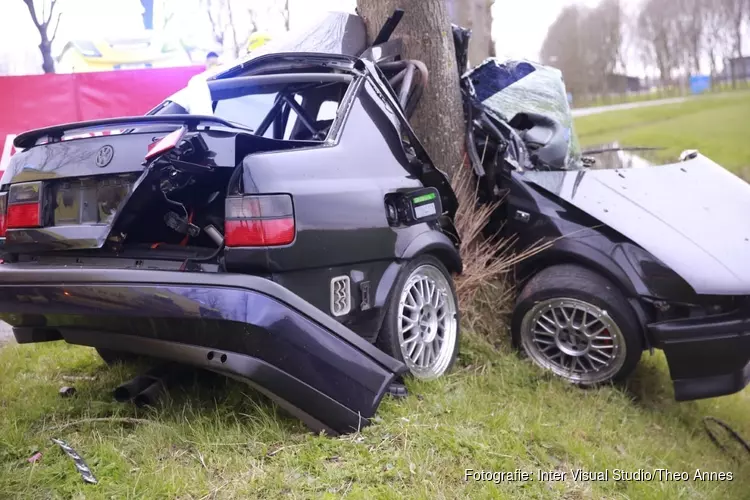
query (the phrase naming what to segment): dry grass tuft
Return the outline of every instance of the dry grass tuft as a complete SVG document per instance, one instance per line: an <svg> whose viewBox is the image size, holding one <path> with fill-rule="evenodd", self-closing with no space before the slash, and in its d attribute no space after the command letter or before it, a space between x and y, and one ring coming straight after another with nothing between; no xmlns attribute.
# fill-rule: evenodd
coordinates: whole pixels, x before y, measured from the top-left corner
<svg viewBox="0 0 750 500"><path fill-rule="evenodd" d="M484 232L493 212L498 208L502 200L492 204L481 204L477 202L477 188L472 169L468 165L455 171L451 182L460 206L455 218L456 229L461 239L460 253L462 257L464 269L462 274L456 278L456 287L465 328L489 337L495 337L505 324L505 316L511 311L515 293L512 279L514 266L523 260L546 249L551 243L539 244L520 252L515 249L516 237L486 236Z"/></svg>

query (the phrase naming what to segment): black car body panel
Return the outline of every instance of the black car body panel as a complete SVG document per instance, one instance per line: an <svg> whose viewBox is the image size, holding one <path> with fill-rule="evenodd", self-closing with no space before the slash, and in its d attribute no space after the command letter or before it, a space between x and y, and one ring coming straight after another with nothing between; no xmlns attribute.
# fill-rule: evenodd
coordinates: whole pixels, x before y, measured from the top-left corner
<svg viewBox="0 0 750 500"><path fill-rule="evenodd" d="M750 211L750 188L748 184L697 152L687 152L678 163L655 167L611 169L591 158L586 163L575 157L576 146L567 104L557 85L543 86L557 79L554 70L536 78L525 77L541 68L522 62L488 62L462 78L466 109L471 121L467 135L469 155L480 185L480 199L500 204L486 232L516 238L518 250L540 248L516 267L521 282L550 266L573 263L603 275L624 295L640 325L643 348L660 348L665 352L678 401L726 395L742 390L750 380L750 261L746 258L750 245L750 224L745 214ZM547 118L556 114L566 123L555 123ZM572 156L565 161L559 151L569 150Z"/></svg>
<svg viewBox="0 0 750 500"><path fill-rule="evenodd" d="M720 252L723 245L700 236L700 230L710 234L723 228L704 219L701 226L689 230L677 225L679 218L669 225L656 209L668 197L653 195L657 200L651 203L637 197L635 202L627 198L628 194L646 192L652 184L645 182L627 185L624 194L614 194L603 179L624 179L630 176L648 177L652 170L667 169L654 175L688 175L702 169L702 175L726 180L727 194L748 189L744 183L703 157L699 156L682 164L621 171L597 170L561 172L513 172L500 182L508 191L501 218L506 224L503 230L516 235L520 247L527 248L546 242L548 247L518 265L518 275L522 279L552 265L575 263L596 271L614 283L627 298L641 326L644 347L662 349L667 358L677 400L682 401L720 396L741 391L750 381L750 303L747 296L737 292L737 275L747 264L738 261L727 265L733 274L706 273L702 271L719 265L714 258L706 258L705 247ZM743 239L725 250L721 257L741 252L746 244L740 232L722 238ZM719 200L709 205L707 201L692 209L693 213L722 205ZM695 288L708 283L714 293L698 293ZM694 204L693 199L685 199L681 206ZM693 222L697 227L701 222L696 215ZM738 220L735 225L739 228L747 225ZM700 248L690 237L705 245ZM660 237L652 233L657 225ZM691 255L700 257L692 261L688 260ZM678 206L681 201L669 197ZM735 198L735 205L745 203Z"/></svg>
<svg viewBox="0 0 750 500"><path fill-rule="evenodd" d="M656 167L612 170L607 169L551 172L529 172L525 175L530 181L635 242L683 278L698 295L750 295L750 220L744 215L750 212L750 185L702 155L684 162ZM729 232L725 230L729 225L734 229Z"/></svg>
<svg viewBox="0 0 750 500"><path fill-rule="evenodd" d="M393 380L405 371L405 367L280 285L261 277L231 274L174 272L126 269L65 268L18 264L0 265L0 317L12 324L19 342L62 339L71 343L122 350L194 365L251 382L315 429L336 433L356 430L367 424Z"/></svg>
<svg viewBox="0 0 750 500"><path fill-rule="evenodd" d="M750 306L746 303L742 309L726 313L694 318L685 318L651 324L648 328L658 343L658 347L664 350L669 364L670 374L673 380L676 399L680 401L720 396L738 392L750 383Z"/></svg>

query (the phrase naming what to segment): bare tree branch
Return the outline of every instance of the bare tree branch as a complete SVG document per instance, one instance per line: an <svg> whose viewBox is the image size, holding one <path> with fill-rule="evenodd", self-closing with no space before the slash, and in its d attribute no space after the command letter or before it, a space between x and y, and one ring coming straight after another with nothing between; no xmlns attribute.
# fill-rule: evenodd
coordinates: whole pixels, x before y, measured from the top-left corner
<svg viewBox="0 0 750 500"><path fill-rule="evenodd" d="M54 27L51 33L50 39L50 43L53 43L58 33L60 22L62 16L62 12L61 12L59 13L58 13Z"/></svg>
<svg viewBox="0 0 750 500"><path fill-rule="evenodd" d="M234 57L238 57L240 52L240 48L238 44L237 32L237 28L234 19L234 15L231 0L226 0L226 6L228 18L229 29L231 29L232 38L234 54L233 55Z"/></svg>
<svg viewBox="0 0 750 500"><path fill-rule="evenodd" d="M43 26L39 23L37 16L36 11L34 4L34 0L23 0L27 7L29 11L33 21L38 30L39 29Z"/></svg>
<svg viewBox="0 0 750 500"><path fill-rule="evenodd" d="M48 26L54 14L55 8L57 4L58 0L51 0L50 4L49 13L48 17L45 18L45 22ZM42 4L45 5L45 3Z"/></svg>
<svg viewBox="0 0 750 500"><path fill-rule="evenodd" d="M284 5L282 9L282 14L286 31L290 31L290 17L289 0L285 0Z"/></svg>
<svg viewBox="0 0 750 500"><path fill-rule="evenodd" d="M58 30L62 13L58 14L54 28L50 33L50 24L57 4L57 0L50 0L48 5L47 0L43 0L41 9L42 17L40 22L34 0L23 0L29 11L32 20L40 35L40 41L39 48L42 55L43 61L42 67L45 73L54 73L55 69L55 62L51 54L52 45Z"/></svg>
<svg viewBox="0 0 750 500"><path fill-rule="evenodd" d="M210 0L204 0L207 13L212 30L212 34L216 42L223 46L224 39L223 30L219 24L219 20L214 14L214 3Z"/></svg>

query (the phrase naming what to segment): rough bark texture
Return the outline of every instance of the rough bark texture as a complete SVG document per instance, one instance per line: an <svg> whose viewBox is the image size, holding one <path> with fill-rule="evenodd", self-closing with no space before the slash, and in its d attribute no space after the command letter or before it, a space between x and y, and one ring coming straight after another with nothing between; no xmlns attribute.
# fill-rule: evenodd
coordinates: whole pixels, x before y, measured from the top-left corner
<svg viewBox="0 0 750 500"><path fill-rule="evenodd" d="M404 39L405 58L422 60L430 70L429 83L411 121L414 128L436 166L447 172L452 172L461 165L463 154L464 122L454 45L445 0L358 0L358 12L367 24L368 38L372 41L386 20L396 8L404 9L405 15L393 36Z"/></svg>
<svg viewBox="0 0 750 500"><path fill-rule="evenodd" d="M447 0L450 21L455 24L473 30L469 47L469 68L478 65L487 58L495 55L495 46L492 37L492 17L491 8L496 0Z"/></svg>

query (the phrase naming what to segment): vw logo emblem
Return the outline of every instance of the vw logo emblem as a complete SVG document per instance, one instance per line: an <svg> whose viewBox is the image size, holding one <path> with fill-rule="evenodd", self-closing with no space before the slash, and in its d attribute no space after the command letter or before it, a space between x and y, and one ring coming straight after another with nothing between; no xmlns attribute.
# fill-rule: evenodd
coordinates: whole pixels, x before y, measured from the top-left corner
<svg viewBox="0 0 750 500"><path fill-rule="evenodd" d="M114 155L114 150L112 146L106 145L99 150L96 156L96 165L99 167L105 167L111 162Z"/></svg>

